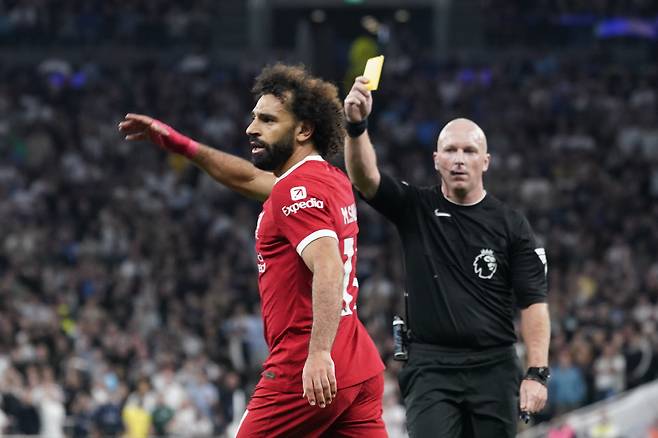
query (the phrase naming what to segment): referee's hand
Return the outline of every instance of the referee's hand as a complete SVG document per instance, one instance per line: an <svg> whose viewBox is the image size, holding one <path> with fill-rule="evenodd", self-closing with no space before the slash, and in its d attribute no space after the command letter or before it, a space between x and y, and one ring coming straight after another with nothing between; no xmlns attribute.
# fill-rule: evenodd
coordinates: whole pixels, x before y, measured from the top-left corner
<svg viewBox="0 0 658 438"><path fill-rule="evenodd" d="M347 121L350 122L357 123L362 121L368 117L372 109L372 94L365 85L370 81L362 75L356 78L350 91L344 101L344 109Z"/></svg>
<svg viewBox="0 0 658 438"><path fill-rule="evenodd" d="M520 410L528 412L532 414L539 412L544 408L547 400L547 388L539 382L528 379L524 379L521 384L520 389Z"/></svg>
<svg viewBox="0 0 658 438"><path fill-rule="evenodd" d="M322 409L332 402L336 395L337 391L337 387L334 364L329 351L310 352L303 369L302 377L303 383L303 393L302 397L306 398L311 406L317 405Z"/></svg>

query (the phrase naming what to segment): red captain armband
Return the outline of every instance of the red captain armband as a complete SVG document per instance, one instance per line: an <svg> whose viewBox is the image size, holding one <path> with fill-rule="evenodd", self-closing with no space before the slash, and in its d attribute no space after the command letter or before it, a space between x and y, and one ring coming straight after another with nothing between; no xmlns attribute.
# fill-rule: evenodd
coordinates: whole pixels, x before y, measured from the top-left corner
<svg viewBox="0 0 658 438"><path fill-rule="evenodd" d="M151 140L153 142L169 152L180 154L188 158L194 157L197 153L199 148L199 144L190 138L180 133L168 125L157 120L154 120L148 132ZM166 134L159 132L164 130Z"/></svg>

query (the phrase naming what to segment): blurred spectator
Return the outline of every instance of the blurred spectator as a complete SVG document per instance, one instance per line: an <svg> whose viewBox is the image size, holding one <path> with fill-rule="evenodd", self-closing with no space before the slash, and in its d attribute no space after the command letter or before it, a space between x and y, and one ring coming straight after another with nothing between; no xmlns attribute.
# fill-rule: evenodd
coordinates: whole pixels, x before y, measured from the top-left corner
<svg viewBox="0 0 658 438"><path fill-rule="evenodd" d="M147 438L151 429L151 412L155 409L157 400L156 395L151 390L149 380L145 378L142 378L138 381L136 390L128 396L122 410L122 417L127 437L130 438Z"/></svg>
<svg viewBox="0 0 658 438"><path fill-rule="evenodd" d="M237 433L237 429L244 413L246 409L247 399L247 395L240 385L240 378L238 374L234 372L228 372L224 377L219 387L220 407L219 420L219 430L226 430L228 436L233 436Z"/></svg>
<svg viewBox="0 0 658 438"><path fill-rule="evenodd" d="M93 415L93 403L91 397L85 393L81 392L76 394L69 412L71 413L73 426L72 436L75 438L82 438L91 436L93 431L95 431Z"/></svg>
<svg viewBox="0 0 658 438"><path fill-rule="evenodd" d="M171 431L173 434L192 437L204 437L211 436L213 432L213 426L209 418L203 416L199 409L186 399L182 404L172 420Z"/></svg>
<svg viewBox="0 0 658 438"><path fill-rule="evenodd" d="M633 388L650 380L651 365L654 360L654 352L650 339L643 335L639 328L634 325L629 325L624 328L624 350L623 352L626 364L626 380L628 389Z"/></svg>
<svg viewBox="0 0 658 438"><path fill-rule="evenodd" d="M143 406L136 404L126 404L122 411L122 417L125 430L125 434L126 438L145 438L149 436L151 424L151 414Z"/></svg>
<svg viewBox="0 0 658 438"><path fill-rule="evenodd" d="M551 378L549 382L549 402L554 411L554 415L559 415L582 406L585 400L586 394L586 384L582 372L579 367L573 364L571 354L569 350L565 349L558 353L557 364L553 364L551 368Z"/></svg>
<svg viewBox="0 0 658 438"><path fill-rule="evenodd" d="M64 438L64 426L66 415L64 404L64 396L61 388L54 379L52 368L46 367L42 369L40 385L36 387L33 393L34 399L39 401L39 414L41 425L40 434L45 437L60 438Z"/></svg>
<svg viewBox="0 0 658 438"><path fill-rule="evenodd" d="M618 346L611 343L605 345L601 356L595 360L594 365L596 397L599 401L622 392L625 388L626 362L624 357L620 352Z"/></svg>
<svg viewBox="0 0 658 438"><path fill-rule="evenodd" d="M155 435L162 436L169 434L169 424L175 413L173 409L164 402L164 397L160 394L156 400L156 404L151 414L153 428Z"/></svg>
<svg viewBox="0 0 658 438"><path fill-rule="evenodd" d="M186 388L191 400L197 409L207 418L212 418L219 397L217 387L211 383L205 370L198 368L193 370Z"/></svg>
<svg viewBox="0 0 658 438"><path fill-rule="evenodd" d="M111 393L106 400L98 402L98 406L93 415L93 419L95 430L103 436L114 436L120 434L124 429L121 411L121 400L122 394L118 390Z"/></svg>
<svg viewBox="0 0 658 438"><path fill-rule="evenodd" d="M148 412L150 412L155 408L157 400L157 396L151 389L150 382L148 378L143 377L138 380L136 390L128 396L125 402L125 406L138 406L144 409Z"/></svg>
<svg viewBox="0 0 658 438"><path fill-rule="evenodd" d="M153 383L156 390L159 394L163 394L165 398L165 404L175 409L179 408L187 398L183 385L179 382L174 370L170 365L165 365L158 374L153 377Z"/></svg>
<svg viewBox="0 0 658 438"><path fill-rule="evenodd" d="M589 438L621 438L622 436L618 429L609 417L605 411L603 411L600 418L599 422L591 427L589 431Z"/></svg>
<svg viewBox="0 0 658 438"><path fill-rule="evenodd" d="M12 433L35 435L39 433L41 428L41 421L38 410L34 403L32 392L34 381L25 384L23 376L14 368L5 368L0 385L2 392L2 406L7 415L13 420L10 424L9 432Z"/></svg>

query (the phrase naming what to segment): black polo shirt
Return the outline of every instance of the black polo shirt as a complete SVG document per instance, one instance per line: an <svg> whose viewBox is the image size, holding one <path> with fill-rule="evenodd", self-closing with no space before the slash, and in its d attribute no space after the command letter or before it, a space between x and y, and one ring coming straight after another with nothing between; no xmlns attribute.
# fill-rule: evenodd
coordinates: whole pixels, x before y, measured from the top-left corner
<svg viewBox="0 0 658 438"><path fill-rule="evenodd" d="M466 206L453 203L445 198L439 186L423 188L413 186L382 173L381 183L375 196L367 202L395 224L401 237L406 268L406 287L408 294L408 325L415 341L442 346L477 350L514 344L516 340L513 322L517 308L525 308L534 303L547 302L546 258L544 249L539 247L527 219L519 212L510 208L488 193L481 202Z"/></svg>

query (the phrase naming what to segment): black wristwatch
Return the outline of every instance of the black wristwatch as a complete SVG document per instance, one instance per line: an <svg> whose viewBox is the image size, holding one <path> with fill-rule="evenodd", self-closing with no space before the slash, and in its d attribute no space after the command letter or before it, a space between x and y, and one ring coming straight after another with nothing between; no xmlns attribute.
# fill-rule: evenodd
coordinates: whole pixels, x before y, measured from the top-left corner
<svg viewBox="0 0 658 438"><path fill-rule="evenodd" d="M538 382L545 386L547 386L549 380L551 376L549 367L529 367L523 380L533 380Z"/></svg>

